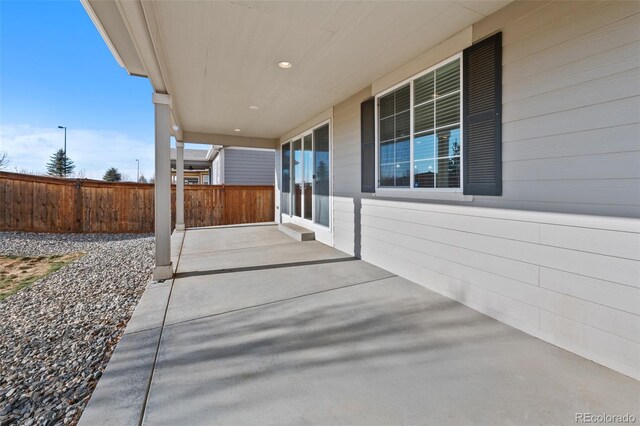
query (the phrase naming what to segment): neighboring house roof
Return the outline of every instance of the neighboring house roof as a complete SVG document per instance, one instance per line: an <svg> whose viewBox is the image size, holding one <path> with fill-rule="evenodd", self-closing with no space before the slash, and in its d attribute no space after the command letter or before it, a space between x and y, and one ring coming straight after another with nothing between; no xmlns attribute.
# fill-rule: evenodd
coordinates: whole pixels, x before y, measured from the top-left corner
<svg viewBox="0 0 640 426"><path fill-rule="evenodd" d="M215 146L211 146L207 149L192 149L184 148L184 164L186 169L190 168L205 169L210 168L212 162L218 154L220 147ZM176 148L171 148L170 159L171 167L175 168L177 156L177 152Z"/></svg>

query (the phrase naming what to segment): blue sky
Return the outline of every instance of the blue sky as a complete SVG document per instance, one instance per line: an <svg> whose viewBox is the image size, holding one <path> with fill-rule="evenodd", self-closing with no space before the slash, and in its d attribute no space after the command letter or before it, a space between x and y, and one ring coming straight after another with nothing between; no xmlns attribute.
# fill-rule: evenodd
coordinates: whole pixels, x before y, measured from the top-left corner
<svg viewBox="0 0 640 426"><path fill-rule="evenodd" d="M79 1L12 1L0 0L0 151L6 151L11 161L7 169L13 171L24 169L43 173L49 156L63 145L63 130L56 129L58 125L68 126L67 145L68 156L75 162L77 171L84 170L89 178L101 178L107 168L113 166L135 180L136 158L140 159L142 173L149 178L153 173L153 105L151 101L151 86L147 79L129 76L116 62Z"/></svg>

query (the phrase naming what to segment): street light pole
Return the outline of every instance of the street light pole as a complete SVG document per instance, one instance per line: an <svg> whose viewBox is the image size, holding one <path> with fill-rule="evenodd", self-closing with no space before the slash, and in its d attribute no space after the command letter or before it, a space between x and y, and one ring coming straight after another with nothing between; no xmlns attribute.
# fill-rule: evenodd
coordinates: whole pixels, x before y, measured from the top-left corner
<svg viewBox="0 0 640 426"><path fill-rule="evenodd" d="M139 176L140 178L140 173L139 169L140 171L139 164L139 159L134 160L137 162L137 178L136 182L139 182L140 181Z"/></svg>
<svg viewBox="0 0 640 426"><path fill-rule="evenodd" d="M67 130L66 126L58 126L59 129L64 129L64 160L63 169L64 177L66 177L67 162L66 149Z"/></svg>

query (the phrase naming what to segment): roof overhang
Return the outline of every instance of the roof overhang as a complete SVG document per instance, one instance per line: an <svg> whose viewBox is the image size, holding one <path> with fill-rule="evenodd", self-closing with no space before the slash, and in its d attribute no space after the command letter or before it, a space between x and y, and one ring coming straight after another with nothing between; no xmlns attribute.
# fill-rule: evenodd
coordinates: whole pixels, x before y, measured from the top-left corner
<svg viewBox="0 0 640 426"><path fill-rule="evenodd" d="M172 102L171 122L178 130L173 132L177 139L185 142L270 148L276 147L276 139L301 123L356 93L400 66L508 4L512 0L393 2L309 1L210 1L80 0L116 59L130 74L148 77L155 92L171 94ZM294 64L289 70L280 69L276 64L283 59Z"/></svg>

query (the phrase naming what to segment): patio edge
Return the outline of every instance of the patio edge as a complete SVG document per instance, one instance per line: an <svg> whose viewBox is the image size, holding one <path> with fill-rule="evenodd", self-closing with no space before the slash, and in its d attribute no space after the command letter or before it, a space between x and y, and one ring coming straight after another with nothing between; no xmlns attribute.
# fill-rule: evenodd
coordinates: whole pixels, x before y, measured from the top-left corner
<svg viewBox="0 0 640 426"><path fill-rule="evenodd" d="M173 279L162 282L149 281L123 334L114 351L100 380L79 420L79 425L138 425L142 420L159 344L161 338L166 311L170 298ZM171 237L173 273L176 271L186 231L175 231Z"/></svg>

